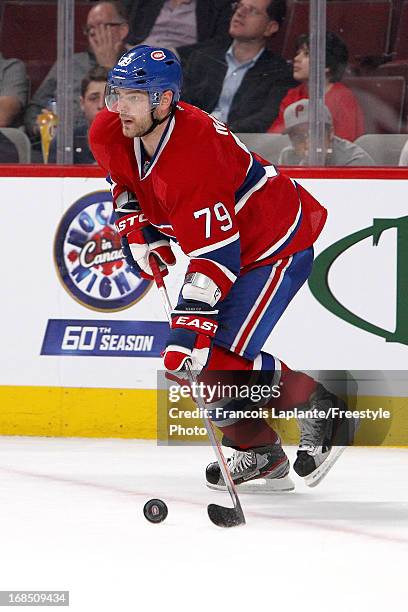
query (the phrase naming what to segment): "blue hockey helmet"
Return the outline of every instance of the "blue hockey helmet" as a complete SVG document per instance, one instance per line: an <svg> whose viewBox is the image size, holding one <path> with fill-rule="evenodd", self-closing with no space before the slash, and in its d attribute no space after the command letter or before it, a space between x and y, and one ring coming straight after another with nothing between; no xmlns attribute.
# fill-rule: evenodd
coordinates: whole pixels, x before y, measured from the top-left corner
<svg viewBox="0 0 408 612"><path fill-rule="evenodd" d="M117 111L117 100L116 89L128 89L148 91L152 108L159 104L163 92L169 90L173 92L173 104L177 103L180 98L180 93L182 82L182 71L179 59L173 52L165 48L142 45L138 45L121 56L117 63L108 75L105 99L107 108L113 112Z"/></svg>

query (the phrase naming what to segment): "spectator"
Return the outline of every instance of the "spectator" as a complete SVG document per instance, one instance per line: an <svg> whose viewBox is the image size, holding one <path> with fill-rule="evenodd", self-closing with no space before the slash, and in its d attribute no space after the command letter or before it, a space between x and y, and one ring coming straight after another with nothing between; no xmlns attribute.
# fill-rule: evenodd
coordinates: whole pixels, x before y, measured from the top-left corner
<svg viewBox="0 0 408 612"><path fill-rule="evenodd" d="M200 49L192 54L187 65L182 99L212 114L217 118L227 123L232 130L238 132L264 132L278 113L280 101L294 83L286 60L266 49L267 39L277 32L284 19L286 8L285 0L240 0L235 6L229 29L229 33L233 41Z"/></svg>
<svg viewBox="0 0 408 612"><path fill-rule="evenodd" d="M357 100L351 90L341 82L348 62L348 50L343 40L334 33L326 32L326 85L325 102L331 113L333 120L334 131L337 137L352 141L364 133L364 119L362 110ZM281 133L284 127L283 112L289 105L299 100L309 97L308 91L309 69L309 34L303 34L298 38L293 66L293 76L301 84L288 92L281 104L278 117L267 131L274 133Z"/></svg>
<svg viewBox="0 0 408 612"><path fill-rule="evenodd" d="M24 64L20 59L5 59L0 52L0 127L17 127L21 122L22 114L28 101L29 83Z"/></svg>
<svg viewBox="0 0 408 612"><path fill-rule="evenodd" d="M2 133L0 131L0 164L5 163L13 163L15 164L19 162L19 155L16 147L13 142Z"/></svg>
<svg viewBox="0 0 408 612"><path fill-rule="evenodd" d="M285 127L283 132L288 134L292 145L282 150L278 163L281 165L307 165L308 161L309 131L309 99L303 99L289 105L284 112L284 123ZM332 116L327 106L324 107L325 131L325 145L326 153L325 166L373 166L374 162L370 155L357 145L351 142L334 135Z"/></svg>
<svg viewBox="0 0 408 612"><path fill-rule="evenodd" d="M223 40L228 39L228 27L231 14L231 0L148 0L133 0L129 5L129 14L130 34L128 38L129 47L142 43L154 46L160 46L175 50L184 63L187 59L189 54L201 44L218 39Z"/></svg>
<svg viewBox="0 0 408 612"><path fill-rule="evenodd" d="M74 129L73 142L74 153L73 160L73 164L91 164L96 163L89 147L88 138L88 131L96 115L105 106L104 97L108 70L100 66L96 66L82 79L81 86L80 107L83 113L86 123L77 127ZM51 142L48 163L56 163L57 137Z"/></svg>
<svg viewBox="0 0 408 612"><path fill-rule="evenodd" d="M88 52L75 53L73 59L74 122L76 127L84 123L84 119L79 102L81 90L81 81L88 72L97 65L110 69L116 64L118 58L124 51L124 42L129 30L123 7L120 3L114 0L103 0L93 5L88 14L85 30L89 43L89 48ZM38 127L36 123L37 117L47 105L49 100L56 97L57 79L57 66L55 62L51 69L32 98L25 115L25 123L27 131L33 138L38 137Z"/></svg>
<svg viewBox="0 0 408 612"><path fill-rule="evenodd" d="M6 60L0 52L0 128L5 127L16 127L21 123L22 113L27 103L29 87L29 83L24 64L21 60L13 58ZM19 159L18 152L14 144L2 133L0 133L0 163L18 163Z"/></svg>

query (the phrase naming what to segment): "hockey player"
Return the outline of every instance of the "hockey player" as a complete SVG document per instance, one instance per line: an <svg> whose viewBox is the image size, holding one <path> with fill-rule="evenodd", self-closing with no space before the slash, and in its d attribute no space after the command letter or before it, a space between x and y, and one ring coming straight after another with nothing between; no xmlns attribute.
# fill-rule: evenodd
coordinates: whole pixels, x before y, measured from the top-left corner
<svg viewBox="0 0 408 612"><path fill-rule="evenodd" d="M292 298L310 275L313 259L313 245L325 223L326 211L306 190L272 166L266 167L230 132L227 126L201 110L180 101L182 74L178 58L170 50L140 45L124 54L109 74L106 95L106 108L97 115L90 132L90 144L96 160L110 177L116 221L127 263L142 277L152 278L148 255L154 253L159 259L163 275L176 261L169 242L174 238L190 260L173 318L164 356L165 369L173 373L180 373L188 359L196 372L219 370L239 371L268 370L277 380L289 370L278 358L262 351L263 345ZM237 484L256 478L265 478L271 489L290 489L289 462L277 435L264 419L219 418L216 422L224 434L223 442L236 450L228 461L232 476ZM333 436L333 421L327 418L301 420L301 438L294 469L302 477L310 478L329 455ZM338 399L304 374L299 373L290 400L292 405L329 410ZM207 467L207 485L222 489L224 485L217 462Z"/></svg>

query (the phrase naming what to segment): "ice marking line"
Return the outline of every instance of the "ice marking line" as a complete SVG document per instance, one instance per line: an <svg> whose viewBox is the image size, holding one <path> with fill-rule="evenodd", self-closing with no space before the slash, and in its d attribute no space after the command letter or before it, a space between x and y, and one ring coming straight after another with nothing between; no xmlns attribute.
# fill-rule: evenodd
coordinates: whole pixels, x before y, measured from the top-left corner
<svg viewBox="0 0 408 612"><path fill-rule="evenodd" d="M28 476L34 478L46 480L56 483L60 483L83 487L96 489L112 493L119 493L128 496L136 497L141 496L145 497L151 495L151 492L136 491L87 481L64 477L65 476L56 476L48 474L31 472L25 470L21 470L13 468L4 467L0 466L0 472L4 472L19 475L24 477ZM203 505L198 502L193 502L176 497L166 495L166 498L171 501L195 505Z"/></svg>
<svg viewBox="0 0 408 612"><path fill-rule="evenodd" d="M318 529L329 532L361 537L378 541L387 542L397 544L408 545L408 538L399 537L385 534L371 532L324 523L311 520L304 520L292 518L282 515L267 514L262 512L248 510L245 515L249 516L271 520L278 520L290 524L294 524L310 528ZM112 493L118 493L126 496L137 497L147 497L151 495L151 492L144 492L125 489L117 487L73 479L60 476L55 476L48 474L44 474L0 466L0 472L41 479L50 481L56 483L62 483L96 489ZM184 499L166 494L166 500L198 507L204 507L205 501L198 502Z"/></svg>
<svg viewBox="0 0 408 612"><path fill-rule="evenodd" d="M349 535L369 538L385 542L390 542L398 544L408 545L408 538L406 538L361 530L333 525L329 525L311 520L292 519L281 515L271 515L255 511L257 512L246 511L247 516L253 515L261 518L278 519L304 526Z"/></svg>

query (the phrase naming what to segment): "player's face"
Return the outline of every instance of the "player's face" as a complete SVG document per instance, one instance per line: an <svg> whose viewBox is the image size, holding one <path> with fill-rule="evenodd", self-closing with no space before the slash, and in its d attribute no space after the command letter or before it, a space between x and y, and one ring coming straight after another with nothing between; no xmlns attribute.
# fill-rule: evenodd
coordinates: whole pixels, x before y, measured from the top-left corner
<svg viewBox="0 0 408 612"><path fill-rule="evenodd" d="M105 86L105 82L91 81L88 86L83 97L81 95L80 102L81 108L89 125L91 124L97 113L105 106L104 98Z"/></svg>
<svg viewBox="0 0 408 612"><path fill-rule="evenodd" d="M152 121L149 94L143 91L126 89L118 89L117 111L120 117L123 133L126 137L133 138L141 136L150 128Z"/></svg>
<svg viewBox="0 0 408 612"><path fill-rule="evenodd" d="M271 0L241 0L234 4L234 12L230 24L229 35L238 41L249 41L268 37L279 29L279 24L275 21L270 19L267 10Z"/></svg>
<svg viewBox="0 0 408 612"><path fill-rule="evenodd" d="M297 81L302 82L309 80L309 51L306 46L302 46L296 53L293 64L293 76Z"/></svg>

